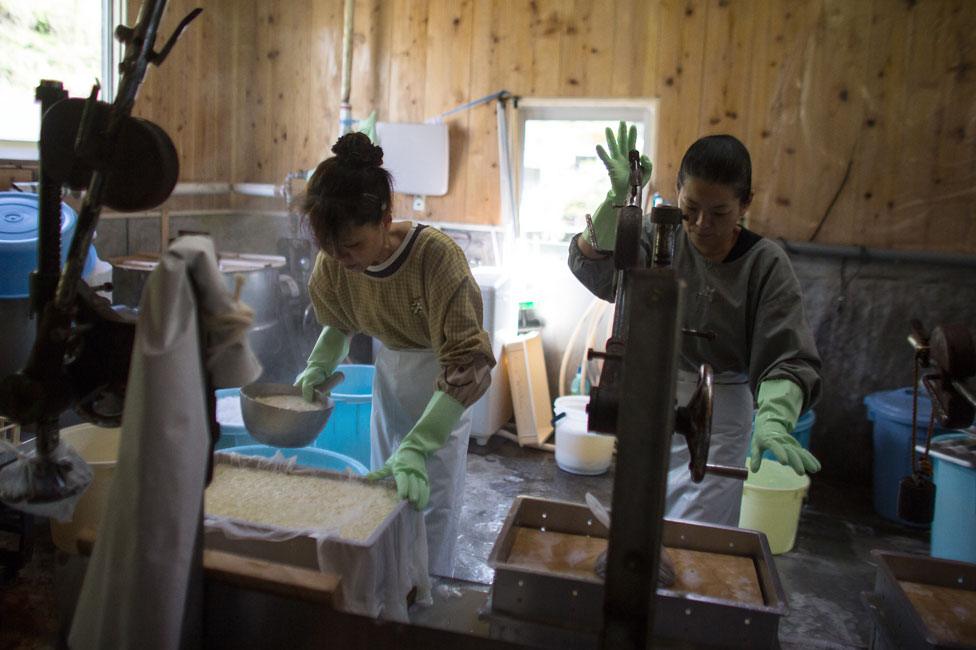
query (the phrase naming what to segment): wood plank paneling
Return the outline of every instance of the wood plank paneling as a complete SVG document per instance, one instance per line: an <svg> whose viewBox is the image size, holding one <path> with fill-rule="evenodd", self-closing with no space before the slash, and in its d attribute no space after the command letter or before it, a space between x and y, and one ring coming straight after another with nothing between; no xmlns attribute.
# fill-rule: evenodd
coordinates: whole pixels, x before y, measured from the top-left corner
<svg viewBox="0 0 976 650"><path fill-rule="evenodd" d="M427 57L424 109L428 118L433 118L470 100L470 81L474 7L473 0L430 0L427 29L428 52L434 55ZM465 205L467 176L474 171L468 163L468 153L471 147L469 125L471 114L469 110L449 115L445 120L449 128L450 141L448 194L436 200L428 201L426 216L435 220L463 222L478 220L477 216L466 212ZM455 56L459 52L467 52L468 56Z"/></svg>
<svg viewBox="0 0 976 650"><path fill-rule="evenodd" d="M660 88L661 106L658 129L657 158L655 162L661 193L672 201L676 201L675 183L681 158L688 146L702 134L700 122L703 62L705 53L707 3L695 0L663 0L659 16L661 29L658 53L660 64L659 75L664 76Z"/></svg>
<svg viewBox="0 0 976 650"><path fill-rule="evenodd" d="M568 84L561 74L563 67L561 60L561 41L567 29L567 17L571 14L573 5L572 0L532 0L529 4L529 12L525 17L528 24L530 49L523 54L530 60L533 78L530 88L526 90L512 88L512 92L542 97L563 96L569 94Z"/></svg>
<svg viewBox="0 0 976 650"><path fill-rule="evenodd" d="M614 26L615 27L614 13L608 5L600 0L576 0L576 17L580 24L577 28L583 37L577 45L579 54L583 60L583 80L584 96L593 97L609 97L612 83Z"/></svg>
<svg viewBox="0 0 976 650"><path fill-rule="evenodd" d="M744 140L748 139L746 107L751 93L751 78L749 74L757 19L750 19L735 10L731 4L722 0L715 0L709 4L706 19L706 41L702 75L702 89L700 119L702 134L729 133Z"/></svg>
<svg viewBox="0 0 976 650"><path fill-rule="evenodd" d="M412 0L394 0L392 7L394 29L391 38L389 103L384 119L395 122L419 122L425 120L424 91L424 80L426 75L428 7L426 2L416 2ZM395 213L400 215L423 216L414 214L411 204L412 197L397 194L394 204Z"/></svg>
<svg viewBox="0 0 976 650"><path fill-rule="evenodd" d="M657 188L670 198L680 157L691 142L705 133L730 132L741 137L753 153L755 198L749 223L767 235L834 243L969 252L976 250L974 200L976 169L976 3L968 0L465 0L356 0L352 114L363 118L375 107L384 121L419 121L503 87L523 97L658 97L660 104L654 179ZM180 150L183 180L281 181L286 171L314 164L326 156L336 136L342 0L236 2L215 0L187 33L161 70L151 70L136 110L166 127ZM483 106L451 117L451 182L447 197L429 197L422 218L489 223L498 222L497 139L493 107ZM163 30L166 34L194 3L171 0ZM397 215L414 215L407 196L396 202Z"/></svg>
<svg viewBox="0 0 976 650"><path fill-rule="evenodd" d="M802 170L793 189L796 196L802 182L806 211L798 213L794 209L791 221L791 237L827 243L839 243L851 240L856 202L851 181L859 172L860 155L859 148L864 112L864 93L860 90L866 63L866 49L871 7L869 3L827 0L821 3L816 19L813 49L805 59L806 65L802 82L802 97L796 153L798 170Z"/></svg>
<svg viewBox="0 0 976 650"><path fill-rule="evenodd" d="M616 5L616 11L602 10L608 15L612 15L614 20L611 41L603 46L611 48L609 65L611 78L608 96L621 97L658 96L658 90L658 44L661 32L658 4L641 0L620 0Z"/></svg>
<svg viewBox="0 0 976 650"><path fill-rule="evenodd" d="M499 194L497 121L494 101L474 108L470 111L469 126L470 147L466 166L468 170L465 200L465 215L484 215L489 223L499 223ZM502 89L504 78L502 66L496 66L495 62L506 47L500 36L503 6L494 3L476 2L474 6L472 44L472 55L470 59L471 98L483 97Z"/></svg>
<svg viewBox="0 0 976 650"><path fill-rule="evenodd" d="M969 242L970 250L976 250L976 147L976 41L976 12L970 11L972 2L955 0L946 4L938 30L947 37L940 47L935 69L942 81L939 96L942 100L932 117L937 129L933 136L934 177L932 181L935 188L930 204L931 212L925 216L926 234L926 248L938 246L941 241Z"/></svg>
<svg viewBox="0 0 976 650"><path fill-rule="evenodd" d="M905 80L909 49L907 36L911 12L886 12L887 0L876 0L873 8L869 35L867 65L864 76L865 108L859 151L861 159L857 175L852 181L860 215L853 238L867 246L887 247L894 243L908 241L912 235L910 225L895 219L896 198L900 184L891 170L901 156L903 135L906 131L896 126L903 123L903 111L908 108L900 89Z"/></svg>
<svg viewBox="0 0 976 650"><path fill-rule="evenodd" d="M802 134L799 128L803 106L803 82L806 61L815 42L814 29L817 6L805 0L796 0L769 6L767 35L759 52L753 59L753 88L751 108L758 131L752 130L746 144L750 146L754 164L753 176L755 197L749 213L751 226L762 232L784 237L794 236L790 229L803 205L795 204L794 190L797 177L797 149Z"/></svg>
<svg viewBox="0 0 976 650"><path fill-rule="evenodd" d="M227 21L232 19L233 2L222 0L207 5L203 13L192 22L160 67L149 66L132 114L151 120L167 131L177 149L180 166L179 181L202 181L225 180L231 173L231 160L226 149L232 136L228 116L233 108L228 96L232 87L229 82L236 75L231 54L224 38ZM156 48L160 49L182 18L198 4L189 0L173 0L168 5L159 29ZM197 197L181 197L172 201L175 208L204 209L227 207L230 197L201 196ZM130 0L127 5L130 24L135 24L141 2Z"/></svg>

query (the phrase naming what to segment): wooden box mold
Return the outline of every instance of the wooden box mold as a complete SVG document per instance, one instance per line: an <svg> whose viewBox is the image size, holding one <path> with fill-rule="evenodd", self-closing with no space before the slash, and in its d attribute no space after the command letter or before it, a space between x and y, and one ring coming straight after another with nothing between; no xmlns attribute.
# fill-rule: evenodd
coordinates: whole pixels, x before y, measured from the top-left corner
<svg viewBox="0 0 976 650"><path fill-rule="evenodd" d="M874 550L871 554L877 563L877 570L874 591L862 593L862 599L874 617L875 625L871 646L875 650L894 648L946 649L976 648L976 564L903 553Z"/></svg>
<svg viewBox="0 0 976 650"><path fill-rule="evenodd" d="M495 638L561 648L584 648L597 646L603 617L603 580L590 570L596 554L605 547L608 532L583 504L520 496L516 498L488 559L495 571L491 599L491 633ZM787 602L764 534L754 531L666 519L662 538L678 568L679 579L673 588L658 588L654 621L654 638L682 643L716 643L719 639L724 647L778 647L778 620L788 612ZM715 561L744 572L753 584L752 593L741 599L723 591L727 585L708 585L706 580L695 579L697 561ZM527 540L539 540L552 533L554 549L562 545L562 559L556 557L548 564L535 562L524 550ZM572 537L577 541L567 553L566 541ZM707 578L708 570L701 570L699 578Z"/></svg>

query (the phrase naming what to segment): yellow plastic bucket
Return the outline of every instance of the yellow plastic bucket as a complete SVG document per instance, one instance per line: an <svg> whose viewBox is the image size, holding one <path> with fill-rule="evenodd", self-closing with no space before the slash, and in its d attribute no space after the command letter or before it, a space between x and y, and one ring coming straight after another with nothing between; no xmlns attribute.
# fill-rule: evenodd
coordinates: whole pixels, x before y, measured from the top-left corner
<svg viewBox="0 0 976 650"><path fill-rule="evenodd" d="M77 554L76 541L78 533L85 528L91 528L96 531L106 503L117 459L120 434L120 429L99 427L92 424L81 424L60 430L60 439L71 445L90 466L93 473L93 480L76 504L71 522L59 522L52 519L50 523L53 542L60 549L68 553Z"/></svg>
<svg viewBox="0 0 976 650"><path fill-rule="evenodd" d="M785 553L794 547L802 502L810 485L810 480L808 476L797 475L791 467L772 459L763 459L758 472L750 472L744 486L738 527L760 531L766 534L771 552L775 554Z"/></svg>

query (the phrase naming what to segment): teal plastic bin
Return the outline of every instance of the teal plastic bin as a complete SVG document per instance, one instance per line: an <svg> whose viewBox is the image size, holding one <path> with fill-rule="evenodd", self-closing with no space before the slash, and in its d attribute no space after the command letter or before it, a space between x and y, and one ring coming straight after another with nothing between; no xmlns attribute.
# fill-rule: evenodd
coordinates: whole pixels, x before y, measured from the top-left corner
<svg viewBox="0 0 976 650"><path fill-rule="evenodd" d="M976 456L976 435L959 432L934 437L932 442L952 442L962 453L957 457L944 456L934 452L932 456L933 480L936 486L935 510L931 530L931 556L976 564L976 468L973 463Z"/></svg>
<svg viewBox="0 0 976 650"><path fill-rule="evenodd" d="M335 403L335 408L326 426L314 442L314 447L339 453L354 459L366 467L370 467L370 424L373 380L375 369L373 365L359 364L342 364L337 369L345 374L345 380L332 391L331 396Z"/></svg>
<svg viewBox="0 0 976 650"><path fill-rule="evenodd" d="M899 483L902 478L911 475L912 403L912 387L906 387L893 390L873 393L864 398L869 420L873 422L873 499L875 511L884 518L904 525L919 528L928 526L915 524L897 517L897 506ZM919 394L916 428L916 441L925 442L932 405L923 389ZM947 432L936 427L935 434L942 434Z"/></svg>
<svg viewBox="0 0 976 650"><path fill-rule="evenodd" d="M260 443L250 435L244 426L240 408L240 388L224 388L215 391L217 400L217 419L221 429L221 434L215 448L219 450L246 445L256 445Z"/></svg>
<svg viewBox="0 0 976 650"><path fill-rule="evenodd" d="M282 449L264 445L248 445L228 448L223 451L243 455L269 458L280 452L287 459L296 458L296 465L342 473L348 470L357 475L363 476L368 472L367 468L355 460L344 455L323 449L309 448Z"/></svg>

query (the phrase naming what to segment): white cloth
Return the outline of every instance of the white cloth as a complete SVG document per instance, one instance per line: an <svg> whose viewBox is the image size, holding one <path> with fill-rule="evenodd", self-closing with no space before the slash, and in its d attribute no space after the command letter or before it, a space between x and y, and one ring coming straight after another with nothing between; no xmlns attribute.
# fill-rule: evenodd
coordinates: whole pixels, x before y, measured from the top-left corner
<svg viewBox="0 0 976 650"><path fill-rule="evenodd" d="M692 481L688 465L690 457L685 436L676 433L672 439L665 516L671 519L681 519L737 527L744 483L740 480L706 473L700 484ZM744 467L750 441L753 413L753 399L747 377L728 374L716 375L714 386L713 420L708 463ZM696 387L697 377L679 371L676 394L678 405L685 405Z"/></svg>
<svg viewBox="0 0 976 650"><path fill-rule="evenodd" d="M441 370L436 354L428 350L394 350L381 346L375 363L371 423L371 469L379 469L392 454L422 415L434 391L435 382ZM466 469L466 452L471 429L470 412L465 410L444 446L427 459L428 478L430 485L430 500L424 515L427 536L429 569L432 575L453 577L453 573Z"/></svg>
<svg viewBox="0 0 976 650"><path fill-rule="evenodd" d="M208 514L205 518L207 547L234 553L307 568L317 566L319 570L340 576L339 591L334 606L351 613L405 623L409 622L407 596L415 586L417 602L431 604L426 537L422 514L408 504L404 505L371 543L342 540L334 530L300 530L240 521ZM216 462L234 465L255 466L268 470L301 475L319 475L322 471L295 467L295 458L287 451L270 459L240 456L224 452L218 455ZM315 558L309 557L307 539L315 542Z"/></svg>
<svg viewBox="0 0 976 650"><path fill-rule="evenodd" d="M250 310L233 300L219 271L212 242L206 237L186 237L176 240L150 275L142 296L126 394L118 460L105 511L74 616L68 644L74 649L101 648L180 648L199 642L198 615L191 572L194 548L199 539L205 477L209 451L209 436L204 366L210 371L213 387L240 386L256 379L261 370L247 343L246 332ZM204 324L206 350L202 352L199 322Z"/></svg>

